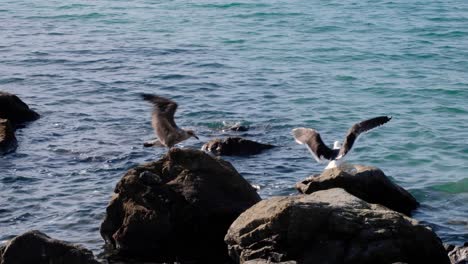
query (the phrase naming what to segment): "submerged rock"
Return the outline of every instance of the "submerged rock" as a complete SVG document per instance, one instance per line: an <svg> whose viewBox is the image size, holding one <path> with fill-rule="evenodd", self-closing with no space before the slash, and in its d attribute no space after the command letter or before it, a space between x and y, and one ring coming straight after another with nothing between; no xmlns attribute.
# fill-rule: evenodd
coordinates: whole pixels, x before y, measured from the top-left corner
<svg viewBox="0 0 468 264"><path fill-rule="evenodd" d="M215 139L210 141L206 143L202 146L202 150L212 153L216 155L237 156L253 155L261 153L263 150L270 149L274 147L273 145L260 143L246 139L238 137L230 137L223 139Z"/></svg>
<svg viewBox="0 0 468 264"><path fill-rule="evenodd" d="M235 124L224 129L222 130L228 130L238 132L245 132L249 130L249 126L242 125L238 123L239 124Z"/></svg>
<svg viewBox="0 0 468 264"><path fill-rule="evenodd" d="M101 235L114 250L113 256L150 261L169 261L180 260L198 261L210 263L222 263L227 257L227 248L223 240L227 230L233 221L245 210L261 199L254 189L235 169L230 163L218 158L213 157L199 150L179 149L173 148L162 159L135 167L126 173L115 188L115 195L107 208L107 213L104 221L101 226Z"/></svg>
<svg viewBox="0 0 468 264"><path fill-rule="evenodd" d="M25 233L12 239L0 248L0 263L3 264L81 264L98 264L99 262L95 260L92 252L84 247L67 242L50 238L49 236L39 231L33 230Z"/></svg>
<svg viewBox="0 0 468 264"><path fill-rule="evenodd" d="M0 155L8 153L14 151L17 147L17 141L14 132L14 130L9 120L5 119L0 119Z"/></svg>
<svg viewBox="0 0 468 264"><path fill-rule="evenodd" d="M237 262L246 263L250 260L256 260L259 264L261 259L274 263L278 262L295 261L302 264L375 263L392 263L396 262L417 263L449 263L449 259L439 238L429 229L421 225L415 220L376 204L370 204L348 193L342 189L337 188L315 192L309 195L277 197L261 201L240 215L229 229L225 239L228 246L230 256Z"/></svg>
<svg viewBox="0 0 468 264"><path fill-rule="evenodd" d="M411 211L417 208L419 204L411 194L401 187L392 182L381 170L375 167L356 165L349 166L344 169L336 168L325 170L321 175L310 177L301 182L296 184L298 191L305 194L309 194L320 190L324 190L334 188L342 188L351 194L370 203L375 203L383 205L391 209L410 216Z"/></svg>
<svg viewBox="0 0 468 264"><path fill-rule="evenodd" d="M39 114L29 108L30 107L15 95L5 92L0 91L0 118L7 119L14 125L29 121L33 121L39 118Z"/></svg>

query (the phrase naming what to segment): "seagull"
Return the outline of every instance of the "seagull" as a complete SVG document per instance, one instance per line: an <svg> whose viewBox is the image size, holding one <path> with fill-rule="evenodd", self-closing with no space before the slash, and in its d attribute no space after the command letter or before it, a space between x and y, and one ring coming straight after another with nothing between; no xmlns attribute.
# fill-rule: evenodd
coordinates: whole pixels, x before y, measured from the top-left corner
<svg viewBox="0 0 468 264"><path fill-rule="evenodd" d="M380 126L386 123L393 118L390 116L381 116L365 120L355 124L349 129L342 146L339 141L335 141L332 149L325 145L321 138L319 133L315 129L307 128L293 128L292 133L296 142L299 144L305 144L315 159L320 163L326 160L330 161L325 169L328 169L338 167L344 162L345 155L350 152L351 149L360 134Z"/></svg>
<svg viewBox="0 0 468 264"><path fill-rule="evenodd" d="M157 146L164 146L170 148L179 143L191 137L198 138L193 130L187 130L179 128L176 124L174 120L174 115L178 107L177 103L167 98L150 94L141 94L142 98L147 101L151 102L153 104L152 121L152 125L155 131L157 138L158 139L151 141L143 143L145 147Z"/></svg>

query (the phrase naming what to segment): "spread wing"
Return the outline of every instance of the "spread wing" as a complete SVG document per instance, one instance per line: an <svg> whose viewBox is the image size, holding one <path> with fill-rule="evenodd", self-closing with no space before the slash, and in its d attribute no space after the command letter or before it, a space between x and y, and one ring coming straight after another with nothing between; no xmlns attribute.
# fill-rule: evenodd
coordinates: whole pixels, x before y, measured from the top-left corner
<svg viewBox="0 0 468 264"><path fill-rule="evenodd" d="M386 116L380 116L371 119L365 120L355 124L349 129L342 146L339 152L337 159L339 159L346 155L351 149L356 140L361 133L366 132L370 130L380 126L386 123L392 119L392 117Z"/></svg>
<svg viewBox="0 0 468 264"><path fill-rule="evenodd" d="M153 105L153 111L152 115L153 121L153 127L156 124L165 124L170 126L175 129L177 126L174 120L174 116L178 106L177 103L167 98L159 96L148 94L142 94L142 98L147 101L151 102Z"/></svg>
<svg viewBox="0 0 468 264"><path fill-rule="evenodd" d="M324 143L321 138L319 133L316 130L308 128L294 128L292 132L296 142L300 144L305 144L314 157L318 162L321 162L323 158L330 160L332 160L336 157L336 153L326 145Z"/></svg>

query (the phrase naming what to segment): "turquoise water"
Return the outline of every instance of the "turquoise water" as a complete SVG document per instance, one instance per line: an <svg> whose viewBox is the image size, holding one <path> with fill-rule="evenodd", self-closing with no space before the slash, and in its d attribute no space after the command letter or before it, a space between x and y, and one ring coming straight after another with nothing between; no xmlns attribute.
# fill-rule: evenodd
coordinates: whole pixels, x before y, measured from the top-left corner
<svg viewBox="0 0 468 264"><path fill-rule="evenodd" d="M464 0L328 1L308 0L276 1L113 1L19 1L1 0L0 9L0 90L16 93L43 117L16 132L20 143L17 152L0 158L0 242L29 229L39 229L54 237L82 243L98 254L103 244L98 229L115 184L128 169L137 164L158 159L166 150L142 148L142 142L151 139L150 106L139 98L139 93L154 93L170 97L179 103L177 119L180 126L196 129L201 141L191 140L182 143L183 147L198 148L210 138L237 135L280 146L261 155L245 158L228 158L244 177L261 188L261 197L295 194L294 184L312 174L320 172L325 166L316 163L305 148L295 143L290 132L292 128L302 126L316 128L329 143L341 138L354 122L379 115L394 116L389 123L361 137L348 159L352 163L378 166L395 181L415 195L422 205L414 214L415 218L432 227L444 241L459 244L468 240L468 2ZM224 122L248 124L252 128L249 132L237 134L220 131Z"/></svg>

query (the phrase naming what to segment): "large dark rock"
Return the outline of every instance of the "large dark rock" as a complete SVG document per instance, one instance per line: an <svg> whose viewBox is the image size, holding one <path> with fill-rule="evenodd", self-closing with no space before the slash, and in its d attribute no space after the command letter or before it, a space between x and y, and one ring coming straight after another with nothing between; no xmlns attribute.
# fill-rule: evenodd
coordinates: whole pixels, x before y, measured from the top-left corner
<svg viewBox="0 0 468 264"><path fill-rule="evenodd" d="M5 119L0 119L0 155L8 153L15 150L17 147L17 141L14 132L14 130L9 120Z"/></svg>
<svg viewBox="0 0 468 264"><path fill-rule="evenodd" d="M468 264L468 242L466 242L463 246L445 245L449 257L452 264Z"/></svg>
<svg viewBox="0 0 468 264"><path fill-rule="evenodd" d="M54 239L39 231L33 230L25 233L12 239L0 248L0 264L98 264L99 262L95 260L92 252L84 247L67 242Z"/></svg>
<svg viewBox="0 0 468 264"><path fill-rule="evenodd" d="M261 153L264 150L273 148L274 146L272 145L260 143L238 137L229 137L224 139L215 139L208 142L202 146L202 150L205 151L210 152L216 155L237 156L253 155Z"/></svg>
<svg viewBox="0 0 468 264"><path fill-rule="evenodd" d="M39 118L39 114L29 108L27 104L26 104L20 99L16 95L5 92L0 91L0 118L7 119L14 125L29 121L33 121Z"/></svg>
<svg viewBox="0 0 468 264"><path fill-rule="evenodd" d="M381 170L375 167L356 165L348 165L342 169L336 168L325 170L321 175L310 177L301 182L296 184L296 188L302 193L309 194L320 190L324 190L334 188L342 188L351 194L364 200L370 203L375 203L383 205L391 209L405 214L410 215L411 211L417 208L419 204L411 194L401 187L392 182Z"/></svg>
<svg viewBox="0 0 468 264"><path fill-rule="evenodd" d="M421 225L415 220L377 204L370 204L348 193L342 189L336 188L327 190L315 192L309 195L277 197L261 201L240 215L228 230L225 240L228 245L230 256L237 262L244 263L249 260L261 259L273 262L295 261L302 264L375 263L392 263L396 262L417 263L435 263L444 264L449 263L449 259L439 238L429 229Z"/></svg>
<svg viewBox="0 0 468 264"><path fill-rule="evenodd" d="M138 166L128 171L116 186L115 195L107 208L106 218L101 226L101 234L108 244L115 249L113 256L159 262L179 260L199 261L201 263L221 263L228 258L227 251L223 238L232 222L245 210L261 199L254 189L235 169L230 163L211 156L199 150L179 149L173 148L160 160Z"/></svg>

